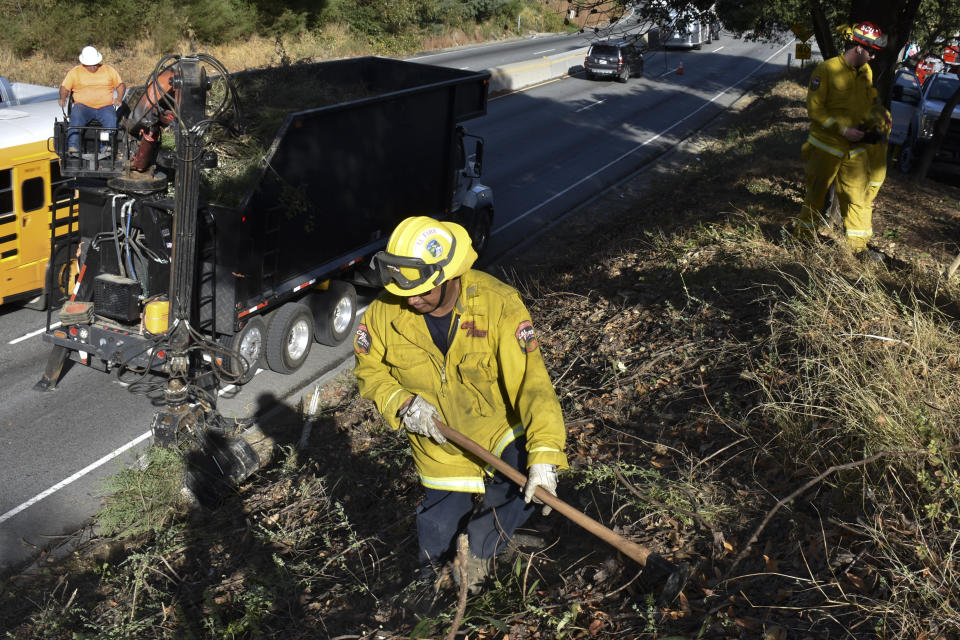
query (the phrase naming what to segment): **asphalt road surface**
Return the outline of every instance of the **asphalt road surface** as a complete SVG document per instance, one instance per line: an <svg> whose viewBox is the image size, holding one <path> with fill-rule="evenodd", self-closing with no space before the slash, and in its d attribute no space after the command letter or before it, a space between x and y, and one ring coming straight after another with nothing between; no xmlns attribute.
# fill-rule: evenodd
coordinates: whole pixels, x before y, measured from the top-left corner
<svg viewBox="0 0 960 640"><path fill-rule="evenodd" d="M597 193L636 172L708 122L762 78L786 66L788 46L746 42L725 36L699 51L650 52L646 57L644 76L625 83L586 80L582 73L490 100L487 116L467 122L468 131L485 137L484 182L494 189L496 215L488 262L518 246ZM41 393L31 389L42 373L50 347L39 338L45 314L9 305L0 312L0 570L21 564L52 543L80 528L99 509L102 481L150 444L149 426L156 407L150 397L131 393L124 381L79 365L68 368L55 392ZM243 417L269 410L279 399L294 408L300 394L323 376L350 365L350 345L332 349L315 346L307 363L295 376L261 372L246 387L222 391L220 409L225 415ZM538 39L418 56L425 63L478 69L585 47L589 40L579 35Z"/></svg>

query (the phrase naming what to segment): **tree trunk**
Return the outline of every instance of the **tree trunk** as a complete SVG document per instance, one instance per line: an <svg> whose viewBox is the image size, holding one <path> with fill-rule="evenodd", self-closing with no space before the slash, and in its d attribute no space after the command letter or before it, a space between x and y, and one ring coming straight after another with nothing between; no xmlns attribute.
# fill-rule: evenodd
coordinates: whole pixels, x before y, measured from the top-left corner
<svg viewBox="0 0 960 640"><path fill-rule="evenodd" d="M937 120L934 130L934 134L925 148L922 155L919 160L917 168L913 178L918 181L924 179L929 171L936 153L940 147L950 125L954 109L960 102L960 86L954 93L946 103Z"/></svg>
<svg viewBox="0 0 960 640"><path fill-rule="evenodd" d="M811 18L818 47L824 60L835 57L837 53L831 29L826 19L819 0L808 0Z"/></svg>
<svg viewBox="0 0 960 640"><path fill-rule="evenodd" d="M869 21L878 25L887 36L888 44L870 64L873 71L874 80L881 102L888 106L895 73L898 64L899 52L908 41L921 0L853 0L851 7L851 24L862 21Z"/></svg>

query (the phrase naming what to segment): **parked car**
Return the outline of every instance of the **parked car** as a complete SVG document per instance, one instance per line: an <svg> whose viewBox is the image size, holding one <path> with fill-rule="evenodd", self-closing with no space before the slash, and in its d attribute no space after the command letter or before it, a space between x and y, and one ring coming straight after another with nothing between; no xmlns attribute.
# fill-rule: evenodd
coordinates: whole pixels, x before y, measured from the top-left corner
<svg viewBox="0 0 960 640"><path fill-rule="evenodd" d="M914 99L907 88L899 88L895 84L892 95L891 110L894 129L903 129L905 116L909 116L906 126L907 132L900 145L898 160L899 167L904 174L912 172L925 147L933 136L935 125L947 102L960 84L957 74L949 73L931 73L921 86L919 96L915 105L908 104ZM952 173L960 173L960 105L953 110L948 129L933 161L937 168ZM893 107L898 102L898 115L894 115Z"/></svg>
<svg viewBox="0 0 960 640"><path fill-rule="evenodd" d="M889 138L890 147L902 145L906 140L912 116L921 99L921 89L920 82L915 72L905 67L897 70L892 91L890 109L892 121L892 127Z"/></svg>
<svg viewBox="0 0 960 640"><path fill-rule="evenodd" d="M620 82L626 82L631 76L642 77L644 66L643 55L647 48L646 43L641 40L623 40L619 41L607 41L594 43L589 48L584 61L585 72L588 79L601 78L614 78Z"/></svg>

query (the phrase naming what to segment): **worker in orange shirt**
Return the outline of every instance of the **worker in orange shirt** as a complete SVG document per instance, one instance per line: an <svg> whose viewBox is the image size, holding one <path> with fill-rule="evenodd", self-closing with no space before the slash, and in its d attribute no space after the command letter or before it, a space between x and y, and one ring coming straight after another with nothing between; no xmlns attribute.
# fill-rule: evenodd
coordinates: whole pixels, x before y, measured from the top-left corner
<svg viewBox="0 0 960 640"><path fill-rule="evenodd" d="M65 106L71 93L73 94L73 105L69 118L70 127L67 140L68 154L79 154L79 127L87 126L95 118L103 128L117 128L117 115L116 108L121 104L126 88L119 73L114 67L102 63L102 56L94 46L85 46L79 57L80 64L72 68L67 74L59 89L59 102L61 107ZM103 147L101 153L107 150Z"/></svg>

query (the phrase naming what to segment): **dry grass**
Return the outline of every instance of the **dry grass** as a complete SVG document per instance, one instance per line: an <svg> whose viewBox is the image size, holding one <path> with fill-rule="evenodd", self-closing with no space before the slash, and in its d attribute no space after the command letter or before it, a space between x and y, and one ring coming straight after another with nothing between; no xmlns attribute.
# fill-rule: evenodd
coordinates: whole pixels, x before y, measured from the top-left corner
<svg viewBox="0 0 960 640"><path fill-rule="evenodd" d="M216 46L204 46L200 51L218 58L230 72L278 65L285 61L313 61L370 54L369 48L350 34L349 29L341 25L331 25L318 34L308 32L296 38L286 38L279 41L256 35L242 42ZM122 49L100 48L105 62L116 67L128 86L143 84L161 57L170 53L187 54L197 52L196 45L182 39L169 51L161 51L155 43L144 39ZM65 75L76 63L72 61L57 61L41 53L25 58L18 58L0 46L0 63L6 75L14 80L57 87Z"/></svg>
<svg viewBox="0 0 960 640"><path fill-rule="evenodd" d="M123 48L99 47L105 62L116 67L128 86L143 84L161 57L173 53L187 54L201 52L214 56L231 72L268 67L293 62L307 62L383 54L342 24L331 24L316 32L305 32L298 36L277 39L255 36L241 42L199 48L188 40L181 40L168 50L163 50L154 42L148 39L137 41ZM56 60L42 53L23 58L15 55L0 44L0 68L10 80L57 87L76 62ZM480 25L468 33L456 29L446 33L424 36L415 49L432 50L497 39L512 34L506 33L492 33Z"/></svg>
<svg viewBox="0 0 960 640"><path fill-rule="evenodd" d="M899 282L884 272L853 272L835 259L835 252L805 251L805 267L801 277L785 276L792 294L779 297L772 312L772 346L766 374L755 378L770 400L760 409L780 427L784 450L794 452L797 461L815 472L873 454L885 454L877 463L839 477L831 483L847 505L838 521L863 536L857 566L844 569L861 587L834 595L831 603L852 608L881 624L883 637L914 638L933 629L948 633L960 629L960 607L954 598L960 587L960 565L955 558L960 524L960 478L956 460L960 436L955 419L960 413L960 323L955 313L956 288L941 280L946 291L926 290L912 277Z"/></svg>

